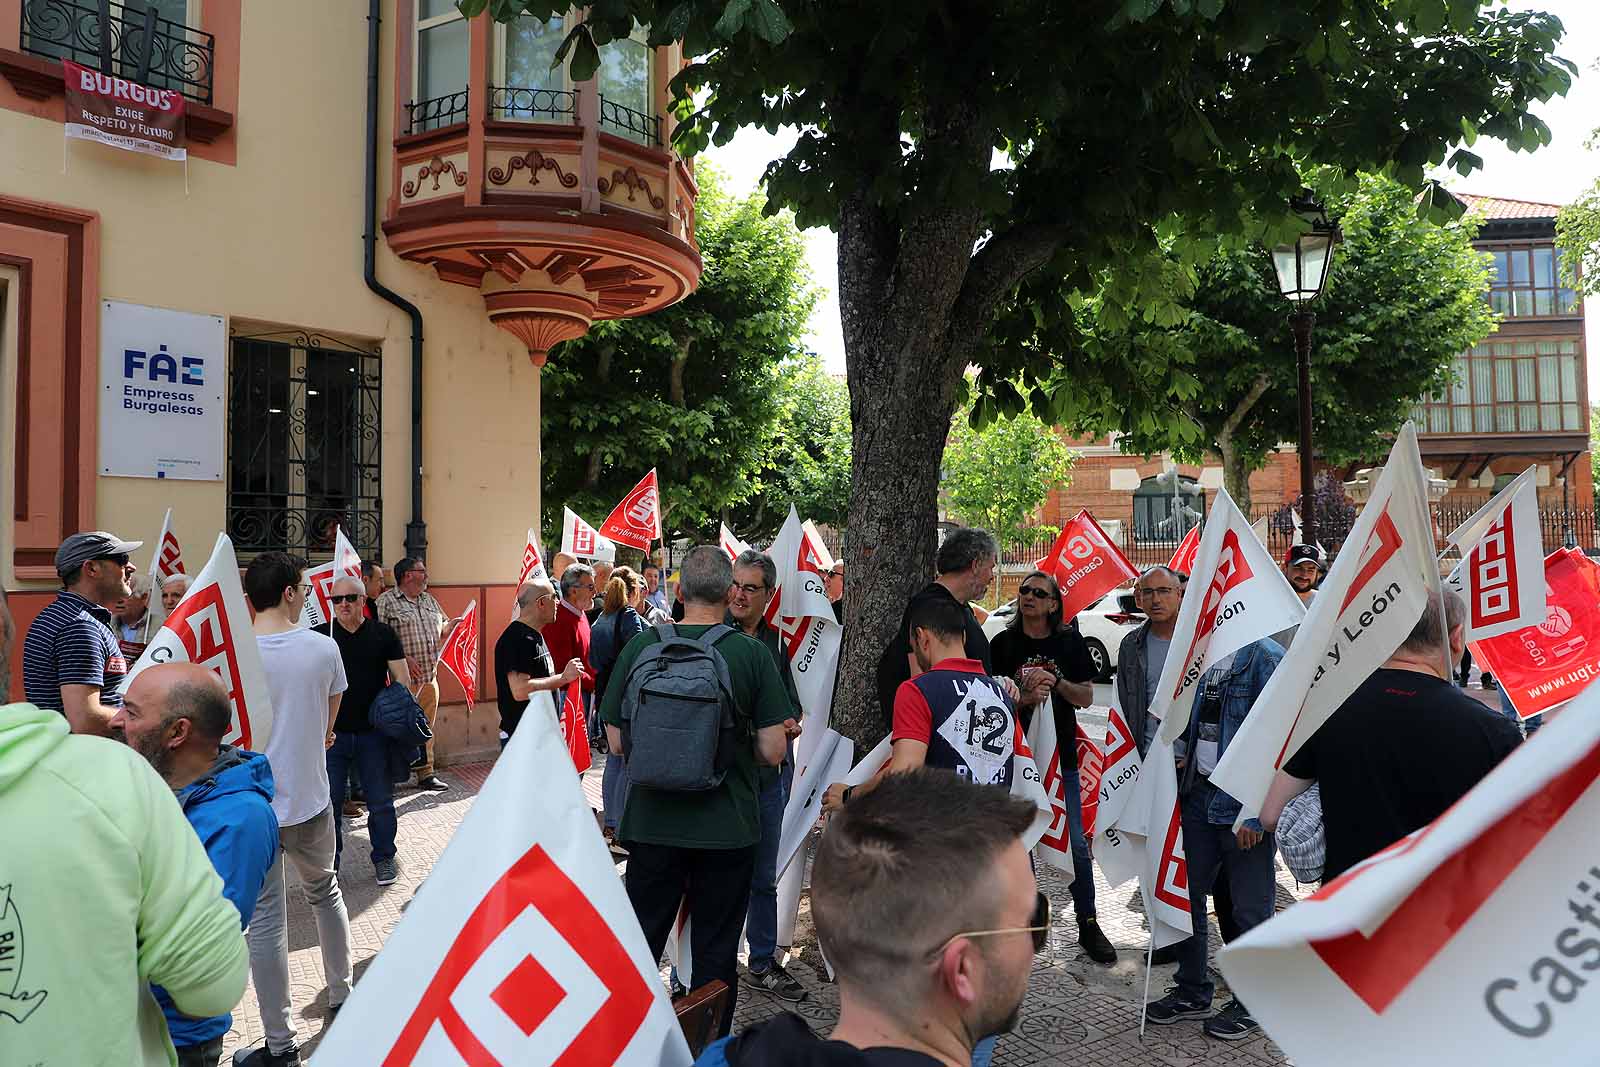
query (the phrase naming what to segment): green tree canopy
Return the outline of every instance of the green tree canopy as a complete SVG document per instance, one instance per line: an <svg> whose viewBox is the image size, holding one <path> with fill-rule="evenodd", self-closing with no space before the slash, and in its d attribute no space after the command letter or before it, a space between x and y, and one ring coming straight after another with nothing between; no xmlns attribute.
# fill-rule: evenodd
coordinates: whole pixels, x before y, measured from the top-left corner
<svg viewBox="0 0 1600 1067"><path fill-rule="evenodd" d="M597 323L586 337L564 343L542 372L542 474L545 536L558 543L563 504L597 524L648 469L657 467L664 525L668 533L714 537L717 521L729 510L758 495L785 409L782 367L803 355L802 339L816 296L805 266L803 244L789 214L765 215L760 196L729 197L714 169L700 165L696 229L705 266L699 288L685 300L651 316Z"/></svg>
<svg viewBox="0 0 1600 1067"><path fill-rule="evenodd" d="M1070 472L1077 457L1053 430L1030 414L993 420L979 428L971 423L969 406L955 417L945 452L941 489L949 512L964 523L988 530L1003 546L1058 533L1058 528L1038 526L1031 521L1053 489L1070 485Z"/></svg>
<svg viewBox="0 0 1600 1067"><path fill-rule="evenodd" d="M841 529L846 525L852 448L848 390L843 381L829 374L815 355L809 355L778 368L775 383L780 407L770 446L760 469L753 475L759 489L730 515L730 525L743 540L767 541L776 534L793 503L802 517Z"/></svg>

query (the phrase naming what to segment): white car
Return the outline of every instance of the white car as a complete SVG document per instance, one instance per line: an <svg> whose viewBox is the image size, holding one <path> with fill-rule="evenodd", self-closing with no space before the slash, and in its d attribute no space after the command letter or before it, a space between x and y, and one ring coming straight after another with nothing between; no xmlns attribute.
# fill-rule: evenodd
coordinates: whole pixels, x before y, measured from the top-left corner
<svg viewBox="0 0 1600 1067"><path fill-rule="evenodd" d="M1107 680L1115 670L1118 651L1124 636L1144 620L1144 615L1133 606L1132 593L1114 592L1093 603L1077 616L1079 628L1098 671L1098 680ZM992 640L1011 621L1017 605L1014 599L991 612L982 627L986 636Z"/></svg>

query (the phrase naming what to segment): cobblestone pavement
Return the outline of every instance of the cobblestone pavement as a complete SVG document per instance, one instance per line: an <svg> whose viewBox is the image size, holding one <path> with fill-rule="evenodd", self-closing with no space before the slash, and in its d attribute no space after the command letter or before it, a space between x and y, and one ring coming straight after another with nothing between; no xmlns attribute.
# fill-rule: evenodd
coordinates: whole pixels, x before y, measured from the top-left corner
<svg viewBox="0 0 1600 1067"><path fill-rule="evenodd" d="M1150 1028L1142 1040L1139 1035L1139 1006L1144 980L1145 928L1136 886L1133 882L1113 891L1096 870L1097 906L1103 930L1119 950L1120 960L1110 967L1094 964L1079 953L1068 891L1050 870L1041 868L1043 888L1057 904L1058 923L1045 950L1038 955L1018 1031L1001 1039L995 1063L1004 1067L1071 1063L1083 1067L1119 1065L1250 1067L1289 1062L1264 1035L1232 1044L1205 1038L1197 1020ZM405 787L398 793L400 880L387 888L374 883L364 817L347 834L341 885L349 914L357 981L399 919L403 908L441 853L494 765L482 763L444 769L439 775L453 787L446 793L424 793ZM312 914L298 891L289 892L290 987L293 1019L307 1059L328 1022L324 972ZM737 1029L793 1008L821 1033L830 1029L839 1011L836 987L826 982L819 962L802 948L790 961L790 971L806 987L809 996L795 1007L743 986L736 1014ZM263 1036L253 985L235 1012L233 1026L226 1038L223 1064L231 1064L234 1050L260 1044ZM1281 908L1303 893L1280 864L1278 899ZM1175 967L1156 967L1150 985L1152 999L1165 992ZM592 806L600 807L599 760L584 782ZM1219 978L1217 1007L1227 1002L1226 986ZM1214 951L1220 944L1213 920L1211 934Z"/></svg>

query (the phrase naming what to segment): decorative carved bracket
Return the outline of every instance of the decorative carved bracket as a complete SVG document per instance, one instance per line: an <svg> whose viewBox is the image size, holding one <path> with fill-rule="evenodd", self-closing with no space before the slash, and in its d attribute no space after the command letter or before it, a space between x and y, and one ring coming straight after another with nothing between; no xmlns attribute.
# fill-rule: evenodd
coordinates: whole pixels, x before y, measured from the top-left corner
<svg viewBox="0 0 1600 1067"><path fill-rule="evenodd" d="M610 180L600 176L596 184L601 195L606 195L615 185L627 190L629 202L635 202L635 190L643 193L647 201L653 208L660 210L665 207L665 199L652 193L647 180L640 175L635 167L630 165L624 170L614 170Z"/></svg>
<svg viewBox="0 0 1600 1067"><path fill-rule="evenodd" d="M505 167L495 166L488 170L487 177L490 183L502 186L508 184L519 170L529 170L529 184L536 187L539 183L539 172L546 170L554 172L562 188L575 188L579 183L578 176L564 172L557 160L546 156L538 148L531 148L527 152L508 158Z"/></svg>
<svg viewBox="0 0 1600 1067"><path fill-rule="evenodd" d="M465 187L468 180L466 172L458 171L454 160L446 160L436 155L418 169L414 179L406 180L402 188L403 194L407 199L418 195L423 183L431 178L433 192L440 189L440 177L447 173L453 177L456 187Z"/></svg>

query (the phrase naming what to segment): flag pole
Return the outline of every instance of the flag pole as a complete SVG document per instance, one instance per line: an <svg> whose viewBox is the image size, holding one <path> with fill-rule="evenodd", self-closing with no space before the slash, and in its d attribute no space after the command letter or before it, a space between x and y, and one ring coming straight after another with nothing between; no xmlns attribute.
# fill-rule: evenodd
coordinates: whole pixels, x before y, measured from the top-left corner
<svg viewBox="0 0 1600 1067"><path fill-rule="evenodd" d="M1141 1005L1140 1035L1141 1041L1144 1036L1146 1028L1148 1003L1154 950L1154 917L1151 915L1149 944L1147 949L1146 972Z"/></svg>

